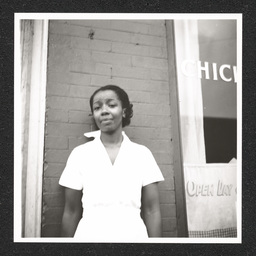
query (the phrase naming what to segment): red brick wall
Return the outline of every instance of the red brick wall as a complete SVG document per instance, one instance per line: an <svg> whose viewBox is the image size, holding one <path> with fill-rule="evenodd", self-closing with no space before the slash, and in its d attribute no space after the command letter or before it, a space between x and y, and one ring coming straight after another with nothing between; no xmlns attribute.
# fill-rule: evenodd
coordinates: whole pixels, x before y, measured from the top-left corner
<svg viewBox="0 0 256 256"><path fill-rule="evenodd" d="M59 236L60 225L64 202L63 191L59 185L58 181L71 150L76 146L87 141L82 134L94 129L89 110L89 98L96 88L108 84L115 84L126 90L134 107L134 116L129 127L125 128L127 135L135 142L146 145L152 152L158 163L166 180L159 185L163 228L163 235L167 237L177 236L175 194L173 172L172 136L170 110L168 71L165 21L108 21L70 21L50 21L49 36L49 51L46 108L46 129L43 198L43 206L42 237Z"/></svg>

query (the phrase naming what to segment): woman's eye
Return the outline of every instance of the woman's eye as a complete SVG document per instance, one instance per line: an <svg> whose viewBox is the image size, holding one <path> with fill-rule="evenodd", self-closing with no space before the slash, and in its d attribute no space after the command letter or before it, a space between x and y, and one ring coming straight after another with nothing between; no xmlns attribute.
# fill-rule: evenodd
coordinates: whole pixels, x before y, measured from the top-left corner
<svg viewBox="0 0 256 256"><path fill-rule="evenodd" d="M108 105L112 108L113 108L117 105L113 104Z"/></svg>
<svg viewBox="0 0 256 256"><path fill-rule="evenodd" d="M95 111L99 110L99 107L94 107L93 110Z"/></svg>

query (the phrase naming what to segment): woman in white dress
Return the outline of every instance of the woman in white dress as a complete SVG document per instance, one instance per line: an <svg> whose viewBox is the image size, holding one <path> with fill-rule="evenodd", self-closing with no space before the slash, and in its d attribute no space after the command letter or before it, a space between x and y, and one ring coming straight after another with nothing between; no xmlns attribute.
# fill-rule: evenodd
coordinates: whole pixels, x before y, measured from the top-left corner
<svg viewBox="0 0 256 256"><path fill-rule="evenodd" d="M65 205L63 214L61 236L66 237L74 237L81 240L98 242L103 241L143 241L149 237L161 237L162 233L161 226L161 218L157 183L163 180L162 174L150 150L146 147L130 141L123 131L123 127L129 125L133 112L127 93L118 86L108 85L97 89L90 99L90 105L94 120L100 131L96 135L94 140L86 143L75 148L70 155L60 179L59 184L65 187Z"/></svg>

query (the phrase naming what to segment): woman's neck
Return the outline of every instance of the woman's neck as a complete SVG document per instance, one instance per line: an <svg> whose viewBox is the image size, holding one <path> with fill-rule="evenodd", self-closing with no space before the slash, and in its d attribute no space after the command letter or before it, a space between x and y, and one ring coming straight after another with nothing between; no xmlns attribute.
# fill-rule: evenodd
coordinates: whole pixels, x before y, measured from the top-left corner
<svg viewBox="0 0 256 256"><path fill-rule="evenodd" d="M105 147L112 147L121 146L121 145L123 138L122 134L122 130L112 134L101 132L100 138L102 142Z"/></svg>

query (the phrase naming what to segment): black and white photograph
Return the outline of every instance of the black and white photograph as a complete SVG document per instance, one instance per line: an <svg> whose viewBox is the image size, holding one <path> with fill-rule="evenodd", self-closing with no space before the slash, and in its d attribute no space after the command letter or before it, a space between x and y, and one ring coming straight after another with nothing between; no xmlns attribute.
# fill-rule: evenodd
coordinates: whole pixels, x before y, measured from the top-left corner
<svg viewBox="0 0 256 256"><path fill-rule="evenodd" d="M242 40L242 14L159 14L41 13L15 13L14 164L14 242L103 243L242 243Z"/></svg>

